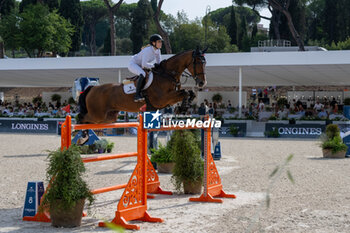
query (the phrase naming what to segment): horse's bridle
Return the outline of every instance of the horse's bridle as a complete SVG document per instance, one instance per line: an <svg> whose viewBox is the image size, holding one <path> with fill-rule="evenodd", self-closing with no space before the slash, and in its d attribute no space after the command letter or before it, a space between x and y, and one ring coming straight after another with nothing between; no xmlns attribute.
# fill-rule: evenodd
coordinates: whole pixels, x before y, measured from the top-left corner
<svg viewBox="0 0 350 233"><path fill-rule="evenodd" d="M192 62L193 66L194 76L191 75L195 81L197 85L199 81L198 80L198 75L205 75L205 72L199 73L197 73L196 66L198 64L203 65L207 63L206 62L204 55L201 53L196 52L198 51L193 51L192 55L192 59L191 63L185 68L188 68ZM200 62L198 63L197 62L197 58L200 58Z"/></svg>
<svg viewBox="0 0 350 233"><path fill-rule="evenodd" d="M204 53L201 53L195 50L194 50L192 54L192 58L191 62L184 68L187 69L191 64L191 63L193 64L194 76L188 72L184 70L181 76L187 77L186 78L185 84L187 82L187 78L190 77L192 77L195 81L197 85L198 83L198 75L205 75L205 72L199 73L198 74L196 68L197 64L201 64L200 65L206 64L206 59L205 61ZM163 73L167 75L167 77L172 79L175 83L177 88L184 83L181 83L179 79L178 81L175 77L178 75L180 75L176 71L166 72L163 71ZM199 58L200 58L201 62L197 62L196 59Z"/></svg>

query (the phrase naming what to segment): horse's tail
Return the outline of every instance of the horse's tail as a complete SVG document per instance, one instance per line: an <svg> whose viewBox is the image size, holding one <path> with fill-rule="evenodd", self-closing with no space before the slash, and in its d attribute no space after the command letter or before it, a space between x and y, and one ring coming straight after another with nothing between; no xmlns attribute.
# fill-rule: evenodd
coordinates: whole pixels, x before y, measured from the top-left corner
<svg viewBox="0 0 350 233"><path fill-rule="evenodd" d="M84 89L84 92L80 94L78 102L79 106L78 123L82 123L82 121L84 117L87 114L88 110L87 112L86 101L86 97L89 92L93 86L89 86L85 91Z"/></svg>

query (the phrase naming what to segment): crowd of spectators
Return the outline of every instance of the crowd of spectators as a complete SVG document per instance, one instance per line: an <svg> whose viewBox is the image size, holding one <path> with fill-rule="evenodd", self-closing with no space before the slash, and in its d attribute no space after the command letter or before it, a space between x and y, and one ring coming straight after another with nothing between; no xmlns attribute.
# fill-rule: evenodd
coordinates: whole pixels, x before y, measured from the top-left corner
<svg viewBox="0 0 350 233"><path fill-rule="evenodd" d="M65 117L68 113L67 108L68 104L65 100L62 104L58 102L54 104L50 102L47 105L45 102L37 101L35 103L29 102L20 103L16 100L15 103L11 103L4 101L0 101L0 116L5 117ZM70 105L69 108L70 115L75 116L77 111L77 105Z"/></svg>
<svg viewBox="0 0 350 233"><path fill-rule="evenodd" d="M273 116L279 119L297 118L306 117L315 117L323 119L327 119L332 115L337 115L339 112L339 102L334 98L331 101L326 98L322 100L322 104L319 100L314 103L310 100L303 101L299 100L293 100L282 105L277 103L277 99L272 99L271 104L264 103L265 95L267 95L266 90L259 92L259 96L264 93L262 98L253 99L247 108L244 104L241 109L242 113L240 117L245 118L249 117L251 118L260 119L265 112L271 113L267 116ZM67 108L68 104L65 100L62 104L59 102L54 103L50 102L47 104L41 101L21 103L17 101L13 103L4 102L0 100L0 116L5 117L65 117L68 113ZM195 104L187 106L187 110L186 115L197 115L202 116L206 114L212 115L215 117L232 118L236 118L239 116L238 111L238 106L232 106L230 99L222 103L210 102L206 99L198 106ZM183 110L179 104L174 105L174 106L163 109L163 113L180 114L184 114ZM78 113L78 108L75 104L69 105L69 114L74 116Z"/></svg>

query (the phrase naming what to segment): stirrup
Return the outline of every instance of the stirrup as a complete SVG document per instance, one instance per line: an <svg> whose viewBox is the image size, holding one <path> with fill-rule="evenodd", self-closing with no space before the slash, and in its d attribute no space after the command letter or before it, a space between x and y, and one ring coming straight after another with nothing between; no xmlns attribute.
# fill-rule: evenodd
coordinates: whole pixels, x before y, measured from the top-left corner
<svg viewBox="0 0 350 233"><path fill-rule="evenodd" d="M145 98L141 96L137 97L135 97L134 100L134 102L141 102L145 100Z"/></svg>

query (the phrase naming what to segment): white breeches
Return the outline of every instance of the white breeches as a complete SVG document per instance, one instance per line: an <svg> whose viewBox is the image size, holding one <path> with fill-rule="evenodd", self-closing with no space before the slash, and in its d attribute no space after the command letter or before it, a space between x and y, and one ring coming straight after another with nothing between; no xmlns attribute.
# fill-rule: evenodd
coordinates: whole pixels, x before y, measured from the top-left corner
<svg viewBox="0 0 350 233"><path fill-rule="evenodd" d="M128 68L129 71L134 74L137 75L143 74L145 78L146 74L145 71L138 65L132 61L130 61Z"/></svg>

